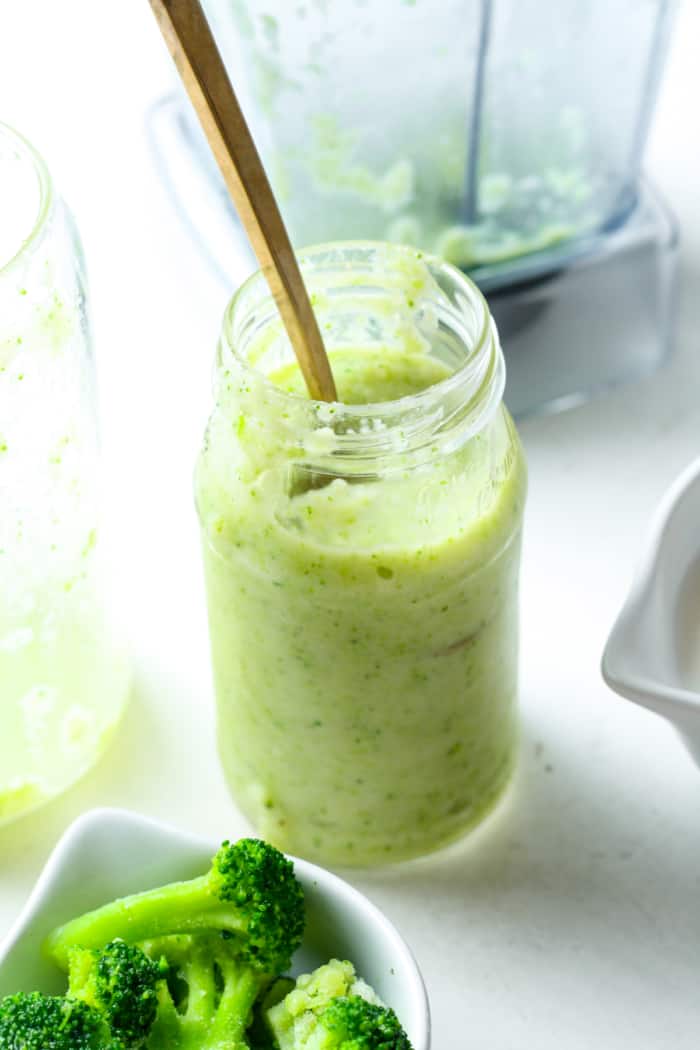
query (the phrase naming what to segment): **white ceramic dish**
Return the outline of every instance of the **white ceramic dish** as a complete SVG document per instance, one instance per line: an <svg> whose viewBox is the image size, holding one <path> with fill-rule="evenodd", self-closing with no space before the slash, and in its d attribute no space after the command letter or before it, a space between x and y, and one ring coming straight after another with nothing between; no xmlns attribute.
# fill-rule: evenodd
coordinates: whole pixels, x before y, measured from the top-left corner
<svg viewBox="0 0 700 1050"><path fill-rule="evenodd" d="M700 614L700 608L693 610L687 592L688 585L697 577L700 564L700 462L699 458L689 466L667 492L653 521L646 553L629 596L610 634L602 659L602 673L608 685L621 695L666 717L680 733L696 762L700 765L700 697L697 680L689 673L685 650L693 633L693 644L700 644L700 624L690 621L691 616Z"/></svg>
<svg viewBox="0 0 700 1050"><path fill-rule="evenodd" d="M75 915L113 899L174 880L190 878L206 870L218 845L125 811L104 809L91 811L72 824L54 850L25 907L0 949L0 997L19 990L37 989L53 993L63 990L62 975L40 955L42 942L53 927ZM307 909L307 927L303 944L293 960L294 973L304 972L333 957L349 958L382 999L396 1011L415 1050L430 1050L429 1008L423 980L409 948L387 918L359 892L333 874L310 863L295 858L295 870L303 886Z"/></svg>

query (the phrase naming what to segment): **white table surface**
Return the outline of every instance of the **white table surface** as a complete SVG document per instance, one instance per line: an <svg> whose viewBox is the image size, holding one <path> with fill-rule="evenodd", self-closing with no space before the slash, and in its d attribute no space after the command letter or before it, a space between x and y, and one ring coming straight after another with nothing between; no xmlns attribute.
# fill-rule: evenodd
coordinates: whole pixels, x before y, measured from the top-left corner
<svg viewBox="0 0 700 1050"><path fill-rule="evenodd" d="M413 946L427 982L434 1014L434 1050L481 1050L618 1048L697 1050L700 1024L700 774L666 723L610 694L598 674L602 644L628 586L649 514L673 476L700 451L700 129L700 5L685 0L651 139L648 168L679 216L683 235L677 353L662 373L566 414L522 425L531 476L522 585L522 758L511 800L485 828L444 856L378 873L350 873L350 879L384 908ZM135 659L135 700L112 751L88 777L59 801L0 833L0 936L17 914L52 845L69 822L87 808L106 804L132 808L218 839L249 831L227 794L215 758L205 616L190 476L209 404L212 353L224 300L171 212L150 162L144 130L145 107L171 86L171 69L146 1L26 0L0 8L0 118L22 129L44 153L79 222L88 257L101 379L105 452L124 594L128 597Z"/></svg>

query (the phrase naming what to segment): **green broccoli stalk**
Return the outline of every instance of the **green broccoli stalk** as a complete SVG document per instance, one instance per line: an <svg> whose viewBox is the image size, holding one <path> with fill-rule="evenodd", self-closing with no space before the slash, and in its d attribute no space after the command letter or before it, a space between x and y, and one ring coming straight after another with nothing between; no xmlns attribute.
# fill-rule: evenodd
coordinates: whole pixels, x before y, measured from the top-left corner
<svg viewBox="0 0 700 1050"><path fill-rule="evenodd" d="M68 997L86 1002L101 1014L109 1028L123 1043L125 1050L140 1050L156 1018L158 1006L158 983L163 981L169 969L164 960L153 961L140 949L121 940L115 940L100 950L74 948L69 951L69 982Z"/></svg>
<svg viewBox="0 0 700 1050"><path fill-rule="evenodd" d="M263 1014L271 1045L277 1050L411 1050L410 1043L393 1010L384 1005L369 986L357 976L351 963L334 959L311 973L299 977L294 988L279 1002L270 1006Z"/></svg>
<svg viewBox="0 0 700 1050"><path fill-rule="evenodd" d="M288 967L292 955L301 942L304 926L303 892L294 874L293 864L275 848L258 839L243 839L233 844L224 842L214 858L209 873L190 881L177 883L118 900L69 922L52 933L46 945L48 953L63 969L67 969L70 949L75 946L97 949L118 937L132 944L165 936L200 931L225 931L240 940L240 952L254 968L276 975Z"/></svg>
<svg viewBox="0 0 700 1050"><path fill-rule="evenodd" d="M170 966L169 980L159 985L159 1003L157 1016L147 1042L148 1050L248 1050L246 1030L251 1020L254 1003L269 981L268 976L250 965L249 960L240 957L238 940L218 934L205 933L190 935L177 935L144 944L144 949L152 955L165 958Z"/></svg>
<svg viewBox="0 0 700 1050"><path fill-rule="evenodd" d="M295 980L290 977L284 976L275 979L267 990L259 997L254 1006L251 1023L247 1030L247 1038L251 1050L276 1050L269 1026L266 1019L266 1015L271 1008L281 1002L295 986Z"/></svg>
<svg viewBox="0 0 700 1050"><path fill-rule="evenodd" d="M101 1014L83 1001L45 995L38 992L15 994L0 1001L0 1050L124 1050L123 1044L111 1034Z"/></svg>

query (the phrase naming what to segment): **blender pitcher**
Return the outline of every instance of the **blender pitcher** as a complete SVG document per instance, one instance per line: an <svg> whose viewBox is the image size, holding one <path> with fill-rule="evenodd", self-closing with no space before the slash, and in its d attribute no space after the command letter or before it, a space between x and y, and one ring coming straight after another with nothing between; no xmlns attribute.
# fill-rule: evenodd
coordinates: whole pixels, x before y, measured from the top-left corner
<svg viewBox="0 0 700 1050"><path fill-rule="evenodd" d="M569 407L613 385L651 372L671 349L678 233L674 218L641 173L643 152L678 0L428 0L205 0L208 15L296 247L348 238L405 242L436 254L466 270L487 297L501 335L508 371L507 404L514 416ZM226 290L252 269L252 261L215 165L184 94L163 99L151 113L150 128L155 157L181 218Z"/></svg>
<svg viewBox="0 0 700 1050"><path fill-rule="evenodd" d="M467 0L351 0L207 0L208 14L296 245L348 237L384 239L417 245L473 272L489 266L490 285L508 283L513 260L538 254L547 267L553 248L559 256L589 234L618 226L634 207L636 179L667 42L675 0Z"/></svg>

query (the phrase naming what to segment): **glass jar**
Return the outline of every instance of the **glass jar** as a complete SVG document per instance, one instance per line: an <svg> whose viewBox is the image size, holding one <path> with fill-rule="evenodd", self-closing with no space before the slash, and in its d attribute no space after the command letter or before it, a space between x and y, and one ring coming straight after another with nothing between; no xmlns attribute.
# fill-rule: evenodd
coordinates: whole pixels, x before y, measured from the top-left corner
<svg viewBox="0 0 700 1050"><path fill-rule="evenodd" d="M217 359L216 401L195 477L202 530L221 757L226 777L238 803L262 835L294 853L338 864L380 863L407 858L439 847L482 820L510 779L516 752L517 596L520 538L526 484L524 461L514 426L503 405L504 365L497 334L483 297L468 279L449 265L407 247L361 242L312 247L299 257L341 393L349 403L314 403L287 376L298 371L264 278L258 273L239 290L225 313ZM372 403L378 389L407 395Z"/></svg>
<svg viewBox="0 0 700 1050"><path fill-rule="evenodd" d="M0 824L56 795L85 772L105 747L121 713L127 691L127 671L123 654L117 651L105 613L98 544L98 462L93 364L87 310L83 256L71 217L55 193L46 166L30 145L8 127L0 125L0 480Z"/></svg>

